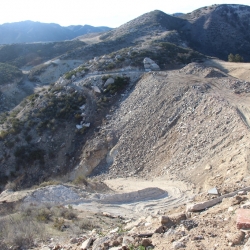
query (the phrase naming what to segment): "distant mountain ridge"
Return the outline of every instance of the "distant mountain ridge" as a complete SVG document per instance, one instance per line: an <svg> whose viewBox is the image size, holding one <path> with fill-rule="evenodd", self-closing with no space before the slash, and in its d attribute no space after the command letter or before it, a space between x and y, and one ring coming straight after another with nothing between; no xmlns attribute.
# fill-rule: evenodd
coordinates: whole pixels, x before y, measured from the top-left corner
<svg viewBox="0 0 250 250"><path fill-rule="evenodd" d="M58 24L52 23L44 23L29 21L21 21L23 22L7 23L0 25L0 44L22 43L43 42L53 42L57 41L70 40L78 36L83 35L89 33L104 32L112 29L104 26L99 27L95 27L88 25L72 25L67 27L63 27Z"/></svg>

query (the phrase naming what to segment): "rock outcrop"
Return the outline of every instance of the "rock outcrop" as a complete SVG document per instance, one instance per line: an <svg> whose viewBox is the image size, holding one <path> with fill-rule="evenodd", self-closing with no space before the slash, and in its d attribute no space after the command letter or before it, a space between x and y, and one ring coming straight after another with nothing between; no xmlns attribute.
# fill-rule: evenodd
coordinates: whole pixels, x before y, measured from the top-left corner
<svg viewBox="0 0 250 250"><path fill-rule="evenodd" d="M144 57L143 64L144 62L144 67L146 72L152 71L156 71L160 70L160 67L151 59L147 57L145 59Z"/></svg>

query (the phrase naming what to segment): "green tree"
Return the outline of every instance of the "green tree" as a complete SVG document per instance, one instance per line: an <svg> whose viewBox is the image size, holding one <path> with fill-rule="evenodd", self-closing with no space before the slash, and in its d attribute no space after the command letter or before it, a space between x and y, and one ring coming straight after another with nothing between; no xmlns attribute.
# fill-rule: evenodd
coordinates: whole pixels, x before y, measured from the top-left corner
<svg viewBox="0 0 250 250"><path fill-rule="evenodd" d="M228 61L230 62L234 62L235 58L233 54L231 52L228 56Z"/></svg>
<svg viewBox="0 0 250 250"><path fill-rule="evenodd" d="M238 54L236 54L235 57L235 62L243 62L244 61L242 56L241 56Z"/></svg>
<svg viewBox="0 0 250 250"><path fill-rule="evenodd" d="M243 62L244 61L243 57L238 54L237 54L234 56L231 52L228 56L228 61L231 62Z"/></svg>

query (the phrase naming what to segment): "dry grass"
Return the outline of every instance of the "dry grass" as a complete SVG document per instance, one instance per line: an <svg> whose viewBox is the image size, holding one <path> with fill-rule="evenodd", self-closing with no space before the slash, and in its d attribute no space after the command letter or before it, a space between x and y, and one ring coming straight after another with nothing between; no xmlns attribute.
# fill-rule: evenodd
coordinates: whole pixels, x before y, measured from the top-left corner
<svg viewBox="0 0 250 250"><path fill-rule="evenodd" d="M46 231L43 224L38 222L32 217L24 217L18 213L14 215L10 215L0 219L0 243L1 249L10 249L7 247L13 246L15 250L15 248L28 248L34 246L38 240L45 240L46 236Z"/></svg>

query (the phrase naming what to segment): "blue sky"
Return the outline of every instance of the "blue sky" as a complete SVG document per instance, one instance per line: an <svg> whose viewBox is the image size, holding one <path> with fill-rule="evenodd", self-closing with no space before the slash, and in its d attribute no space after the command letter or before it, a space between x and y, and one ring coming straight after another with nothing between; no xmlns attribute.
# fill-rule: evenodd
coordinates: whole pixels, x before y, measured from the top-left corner
<svg viewBox="0 0 250 250"><path fill-rule="evenodd" d="M164 11L166 13L171 14L177 12L190 12L198 8L215 4L237 4L250 5L250 0L219 1L205 0L201 1L193 0L184 1L162 0L145 1L137 0L1 0L0 17L0 24L10 22L15 22L29 20L50 23L57 23L63 26L74 25L82 25L87 24L95 26L102 26L117 27L124 23L145 13L156 9Z"/></svg>

